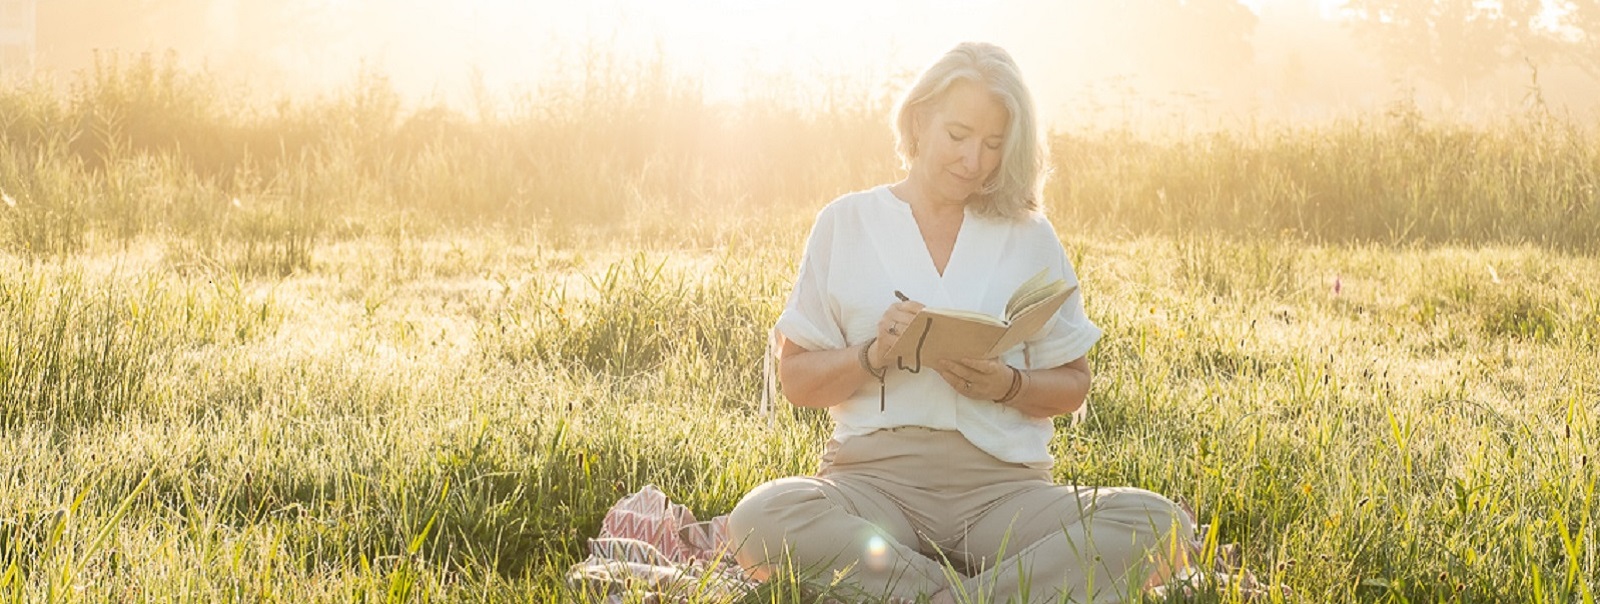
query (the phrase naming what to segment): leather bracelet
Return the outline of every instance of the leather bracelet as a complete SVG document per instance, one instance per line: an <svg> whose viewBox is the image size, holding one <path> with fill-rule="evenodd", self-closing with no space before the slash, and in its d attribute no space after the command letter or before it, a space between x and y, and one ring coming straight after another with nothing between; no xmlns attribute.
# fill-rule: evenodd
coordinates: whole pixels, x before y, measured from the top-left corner
<svg viewBox="0 0 1600 604"><path fill-rule="evenodd" d="M1014 367L1007 366L1013 371L1013 380L1008 390L1005 395L998 399L994 399L994 403L1005 404L1016 398L1022 392L1024 377L1022 371Z"/></svg>
<svg viewBox="0 0 1600 604"><path fill-rule="evenodd" d="M862 347L861 351L858 357L861 367L871 375L881 381L883 380L886 374L887 367L875 370L870 363L869 356L870 347L877 339L875 336L868 339Z"/></svg>
<svg viewBox="0 0 1600 604"><path fill-rule="evenodd" d="M862 347L861 351L858 357L859 362L863 369L875 378L878 382L880 386L880 412L886 411L886 390L885 379L888 369L887 365L881 369L874 370L870 363L870 348L877 340L876 335L868 339Z"/></svg>

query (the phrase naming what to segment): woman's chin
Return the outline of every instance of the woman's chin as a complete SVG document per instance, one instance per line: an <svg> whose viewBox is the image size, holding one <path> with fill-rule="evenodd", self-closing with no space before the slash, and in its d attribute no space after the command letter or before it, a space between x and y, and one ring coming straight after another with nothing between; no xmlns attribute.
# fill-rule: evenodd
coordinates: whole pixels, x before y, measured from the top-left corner
<svg viewBox="0 0 1600 604"><path fill-rule="evenodd" d="M972 201L978 191L977 187L954 184L948 184L940 189L940 195L943 199L948 200L953 203L966 203Z"/></svg>

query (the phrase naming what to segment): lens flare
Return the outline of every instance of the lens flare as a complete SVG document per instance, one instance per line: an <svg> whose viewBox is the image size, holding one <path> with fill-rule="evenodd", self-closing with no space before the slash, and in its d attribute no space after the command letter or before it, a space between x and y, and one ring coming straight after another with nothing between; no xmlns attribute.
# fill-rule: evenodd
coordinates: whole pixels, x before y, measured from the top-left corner
<svg viewBox="0 0 1600 604"><path fill-rule="evenodd" d="M865 554L865 562L867 567L872 570L877 571L885 570L889 566L888 557L888 545L885 539L880 536L875 535L868 539Z"/></svg>

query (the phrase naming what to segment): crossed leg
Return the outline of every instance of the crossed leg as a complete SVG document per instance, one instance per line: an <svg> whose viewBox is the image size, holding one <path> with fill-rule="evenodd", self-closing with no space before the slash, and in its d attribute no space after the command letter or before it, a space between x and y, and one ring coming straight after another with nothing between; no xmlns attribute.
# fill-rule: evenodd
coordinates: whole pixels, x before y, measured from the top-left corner
<svg viewBox="0 0 1600 604"><path fill-rule="evenodd" d="M831 577L838 575L873 597L894 597L910 600L936 592L951 583L944 566L907 544L920 544L919 534L893 500L875 488L844 478L790 477L765 483L749 493L735 508L729 517L729 527L738 547L734 558L760 580L786 563L804 575Z"/></svg>
<svg viewBox="0 0 1600 604"><path fill-rule="evenodd" d="M1153 492L1134 488L1105 488L1052 485L1033 488L1001 501L971 523L957 550L970 568L983 570L959 586L970 593L987 592L993 602L1118 602L1132 599L1156 573L1181 563L1182 544L1190 539L1194 530L1188 518L1173 502Z"/></svg>

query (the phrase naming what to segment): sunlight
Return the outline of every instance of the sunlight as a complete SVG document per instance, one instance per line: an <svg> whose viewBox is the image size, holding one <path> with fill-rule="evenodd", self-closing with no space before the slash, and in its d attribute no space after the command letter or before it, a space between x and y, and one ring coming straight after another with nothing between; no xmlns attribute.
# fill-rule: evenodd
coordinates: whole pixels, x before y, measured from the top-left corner
<svg viewBox="0 0 1600 604"><path fill-rule="evenodd" d="M917 11L948 15L958 7L953 1L934 2L920 8L903 1L864 3L837 0L797 3L771 1L605 0L562 9L548 4L500 0L482 3L483 23L520 23L545 31L552 39L575 45L594 40L618 55L664 60L677 74L699 81L712 99L735 99L775 78L797 80L860 75L869 71L887 71L889 66L906 67L896 47L914 46L920 59L964 37L978 36L983 19L969 20L961 27L905 27ZM522 52L503 59L502 66L520 73L537 72L544 66L538 53Z"/></svg>
<svg viewBox="0 0 1600 604"><path fill-rule="evenodd" d="M434 0L159 0L165 11L128 10L88 19L71 7L98 0L39 3L38 70L61 77L93 67L95 52L172 53L190 67L204 66L267 95L312 96L339 92L359 75L380 74L412 105L440 104L462 109L573 90L599 78L623 81L649 73L715 104L762 100L809 107L822 98L887 99L931 59L961 40L983 40L1006 47L1027 76L1042 118L1049 124L1131 122L1187 126L1262 114L1315 120L1389 102L1402 80L1435 99L1451 95L1447 74L1419 74L1427 62L1396 59L1345 21L1344 0L1248 0L1214 3L987 0L911 0L782 2L777 0L599 0L577 3L543 0L473 0L456 4ZM1540 67L1545 100L1585 108L1594 104L1596 78L1587 78L1581 61L1552 56ZM1515 102L1526 94L1526 63L1506 59L1474 81L1474 100L1490 108ZM1555 42L1582 42L1586 36L1552 7L1538 21Z"/></svg>
<svg viewBox="0 0 1600 604"><path fill-rule="evenodd" d="M1366 10L1330 12L1338 0L295 0L0 0L0 601L441 601L762 603L875 599L924 591L990 603L1058 590L1147 601L1593 601L1600 503L1594 496L1600 377L1600 0L1550 0L1473 12L1472 1L1366 0ZM965 228L945 280L931 270L927 194L978 190L923 186L966 174L962 129L925 123L904 163L887 113L918 70L963 39L1007 48L1038 103L1043 154L1004 144L1002 175L1048 174L1043 185L958 202L1037 204L1011 218L949 213L947 227ZM890 293L948 294L953 308L998 316L1006 294L1039 267L1083 281L1066 312L1003 355L1011 390L968 387L870 362L876 328L905 319ZM1146 556L1187 544L1204 553L1176 580L1139 594ZM960 484L970 477L1025 480L1068 505L1012 515L1008 499L1022 483ZM1093 365L1092 405L1070 420L1048 403L1088 387L1071 356ZM867 523L824 510L839 489L866 493ZM820 467L821 478L868 477L857 485L775 480ZM929 103L946 118L974 99L961 91ZM1074 529L1031 545L1055 514ZM980 531L1030 515L1032 530ZM830 534L805 537L796 527L820 518ZM908 503L891 491L926 488Z"/></svg>
<svg viewBox="0 0 1600 604"><path fill-rule="evenodd" d="M1268 6L1275 6L1298 3L1316 2L1320 13L1325 18L1335 18L1347 0L1240 0L1240 3L1245 5L1255 12L1259 13Z"/></svg>

